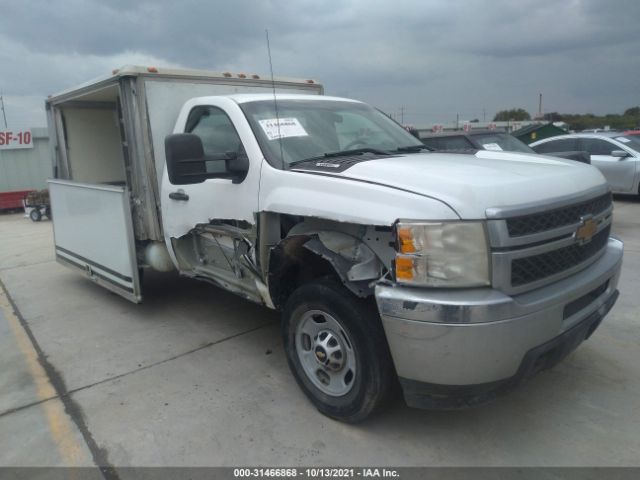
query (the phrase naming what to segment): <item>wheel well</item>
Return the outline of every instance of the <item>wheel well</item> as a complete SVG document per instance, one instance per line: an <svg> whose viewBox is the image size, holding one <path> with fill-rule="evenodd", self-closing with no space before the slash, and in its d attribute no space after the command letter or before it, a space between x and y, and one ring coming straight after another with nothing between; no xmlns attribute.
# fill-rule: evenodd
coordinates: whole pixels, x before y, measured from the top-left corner
<svg viewBox="0 0 640 480"><path fill-rule="evenodd" d="M269 266L268 282L271 298L275 307L279 310L283 308L288 298L296 288L319 278L334 278L340 282L339 277L331 263L317 254L303 247L310 237L306 236L297 236L286 239L271 251Z"/></svg>

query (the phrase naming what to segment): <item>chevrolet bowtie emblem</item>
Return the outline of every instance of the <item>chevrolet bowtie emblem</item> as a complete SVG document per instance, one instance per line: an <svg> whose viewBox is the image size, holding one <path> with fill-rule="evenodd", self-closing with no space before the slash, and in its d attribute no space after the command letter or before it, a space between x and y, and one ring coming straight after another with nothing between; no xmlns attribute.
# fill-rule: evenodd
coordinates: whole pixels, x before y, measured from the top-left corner
<svg viewBox="0 0 640 480"><path fill-rule="evenodd" d="M598 225L592 218L588 217L582 217L580 227L576 231L574 236L578 243L583 244L588 243L592 238L597 231Z"/></svg>

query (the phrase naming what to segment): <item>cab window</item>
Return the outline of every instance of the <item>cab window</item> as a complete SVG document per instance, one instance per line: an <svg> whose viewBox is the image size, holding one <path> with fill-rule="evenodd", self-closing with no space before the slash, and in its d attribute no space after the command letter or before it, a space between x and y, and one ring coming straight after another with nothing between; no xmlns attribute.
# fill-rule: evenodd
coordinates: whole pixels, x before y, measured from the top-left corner
<svg viewBox="0 0 640 480"><path fill-rule="evenodd" d="M338 149L345 149L351 145L360 146L361 143L368 141L374 141L380 144L393 144L394 140L382 127L371 120L358 113L344 112L341 116L340 122L335 123L335 144L339 144Z"/></svg>
<svg viewBox="0 0 640 480"><path fill-rule="evenodd" d="M202 141L205 156L216 156L220 159L206 161L206 173L224 173L226 169L225 164L225 160L221 157L227 153L232 152L240 155L245 153L240 138L231 121L225 112L217 107L207 106L199 106L191 110L186 125L185 132L197 135Z"/></svg>

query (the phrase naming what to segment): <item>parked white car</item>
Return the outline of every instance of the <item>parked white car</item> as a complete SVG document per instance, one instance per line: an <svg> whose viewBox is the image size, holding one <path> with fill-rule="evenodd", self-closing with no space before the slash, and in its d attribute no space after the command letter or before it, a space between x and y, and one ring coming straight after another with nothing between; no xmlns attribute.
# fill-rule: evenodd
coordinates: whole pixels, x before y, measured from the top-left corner
<svg viewBox="0 0 640 480"><path fill-rule="evenodd" d="M636 136L626 135L619 132L600 132L598 133L583 133L564 135L548 138L535 142L530 145L537 153L543 154L551 152L561 152L579 150L587 151L591 156L591 164L601 171L610 185L614 193L623 193L640 194L640 138Z"/></svg>

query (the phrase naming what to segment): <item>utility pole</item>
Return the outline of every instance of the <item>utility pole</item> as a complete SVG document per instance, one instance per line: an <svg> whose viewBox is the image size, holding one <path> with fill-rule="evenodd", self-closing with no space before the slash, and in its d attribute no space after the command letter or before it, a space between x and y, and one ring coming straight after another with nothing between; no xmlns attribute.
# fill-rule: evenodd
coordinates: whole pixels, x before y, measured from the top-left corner
<svg viewBox="0 0 640 480"><path fill-rule="evenodd" d="M539 103L538 118L542 119L542 93L540 93L539 96Z"/></svg>
<svg viewBox="0 0 640 480"><path fill-rule="evenodd" d="M404 124L404 106L401 106L400 108L401 120L400 122L403 126Z"/></svg>
<svg viewBox="0 0 640 480"><path fill-rule="evenodd" d="M460 129L459 128L459 113L456 113L456 130Z"/></svg>
<svg viewBox="0 0 640 480"><path fill-rule="evenodd" d="M0 92L0 104L3 116L5 127L5 129L8 128L5 109L4 104L2 92Z"/></svg>
<svg viewBox="0 0 640 480"><path fill-rule="evenodd" d="M487 109L483 108L483 123L486 122L486 110Z"/></svg>

